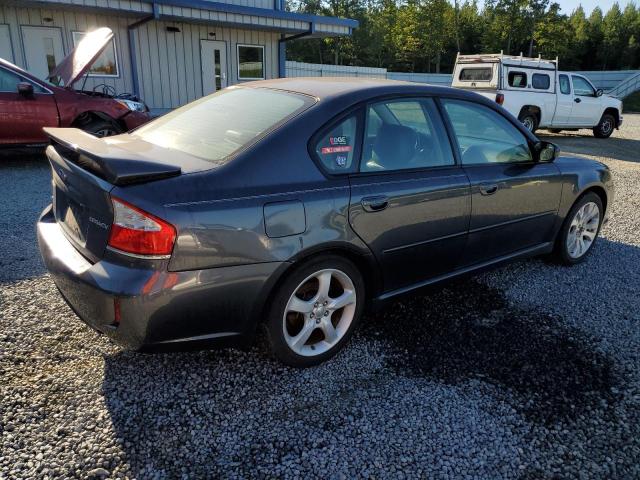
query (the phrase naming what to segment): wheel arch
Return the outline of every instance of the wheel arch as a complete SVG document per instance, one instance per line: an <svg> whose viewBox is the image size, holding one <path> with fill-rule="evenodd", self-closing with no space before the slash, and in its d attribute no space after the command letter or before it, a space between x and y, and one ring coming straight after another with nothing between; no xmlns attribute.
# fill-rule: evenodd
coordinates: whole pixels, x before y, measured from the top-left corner
<svg viewBox="0 0 640 480"><path fill-rule="evenodd" d="M615 121L615 128L619 128L620 117L620 113L617 108L611 107L606 107L601 116L601 118L606 114L610 114L614 117ZM600 121L599 119L598 124Z"/></svg>
<svg viewBox="0 0 640 480"><path fill-rule="evenodd" d="M367 305L382 289L382 279L380 270L376 260L371 252L362 250L348 243L337 242L304 250L298 253L287 262L277 271L272 280L265 287L257 303L254 307L253 316L256 320L256 325L263 322L271 305L272 294L285 280L291 272L310 261L316 258L326 255L334 255L342 257L352 262L360 272L364 280L366 301Z"/></svg>
<svg viewBox="0 0 640 480"><path fill-rule="evenodd" d="M95 110L86 110L76 115L70 126L82 129L82 127L87 125L92 122L98 120L106 121L111 123L122 131L126 131L122 124L116 119L104 112Z"/></svg>
<svg viewBox="0 0 640 480"><path fill-rule="evenodd" d="M540 124L541 118L541 114L542 110L539 106L531 104L525 104L527 105L523 105L518 115L519 119L521 115L525 113L531 113L535 115L536 116L538 125Z"/></svg>

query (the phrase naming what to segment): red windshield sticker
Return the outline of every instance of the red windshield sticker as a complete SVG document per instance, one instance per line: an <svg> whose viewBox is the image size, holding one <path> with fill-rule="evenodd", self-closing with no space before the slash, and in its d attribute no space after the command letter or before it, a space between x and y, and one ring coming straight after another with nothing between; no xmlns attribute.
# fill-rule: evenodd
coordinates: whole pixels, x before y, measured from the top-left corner
<svg viewBox="0 0 640 480"><path fill-rule="evenodd" d="M352 147L348 145L346 146L322 147L321 152L324 155L328 154L339 153L350 152L352 148Z"/></svg>

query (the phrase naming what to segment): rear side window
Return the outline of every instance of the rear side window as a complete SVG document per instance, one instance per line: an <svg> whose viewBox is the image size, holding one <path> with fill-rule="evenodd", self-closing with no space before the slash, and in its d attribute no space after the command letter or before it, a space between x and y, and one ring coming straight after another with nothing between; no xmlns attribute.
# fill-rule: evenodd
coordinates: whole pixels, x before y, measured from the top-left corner
<svg viewBox="0 0 640 480"><path fill-rule="evenodd" d="M535 89L548 90L550 85L550 79L549 75L545 74L537 74L537 73L532 75L532 87Z"/></svg>
<svg viewBox="0 0 640 480"><path fill-rule="evenodd" d="M492 78L492 69L489 67L485 68L466 68L462 69L459 75L459 81L490 81Z"/></svg>
<svg viewBox="0 0 640 480"><path fill-rule="evenodd" d="M231 155L312 104L314 100L303 95L263 88L244 88L232 87L195 101L163 116L136 130L133 134L145 141L169 149L184 152L219 165L224 164Z"/></svg>
<svg viewBox="0 0 640 480"><path fill-rule="evenodd" d="M567 75L560 75L559 78L559 82L560 90L562 94L570 94L571 92L571 88L569 79Z"/></svg>
<svg viewBox="0 0 640 480"><path fill-rule="evenodd" d="M510 71L508 74L508 82L509 86L517 88L525 88L527 85L527 76L525 72Z"/></svg>
<svg viewBox="0 0 640 480"><path fill-rule="evenodd" d="M332 127L320 136L315 146L315 150L316 154L328 172L335 174L344 173L350 171L353 165L355 145L357 136L357 127L358 119L357 114L353 114Z"/></svg>
<svg viewBox="0 0 640 480"><path fill-rule="evenodd" d="M407 169L435 167L453 165L454 161L447 135L432 99L424 99L406 100L402 99L381 102L370 105L367 111L362 160L360 164L360 171L365 172L390 171Z"/></svg>
<svg viewBox="0 0 640 480"><path fill-rule="evenodd" d="M443 103L450 120L461 151L463 165L521 162L531 161L532 158L526 137L503 116L487 107L471 102L445 99Z"/></svg>

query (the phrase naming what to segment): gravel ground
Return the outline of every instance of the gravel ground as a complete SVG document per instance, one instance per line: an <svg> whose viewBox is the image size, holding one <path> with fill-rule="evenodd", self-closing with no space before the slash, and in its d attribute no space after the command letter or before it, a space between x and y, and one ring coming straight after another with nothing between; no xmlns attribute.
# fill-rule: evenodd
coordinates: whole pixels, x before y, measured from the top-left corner
<svg viewBox="0 0 640 480"><path fill-rule="evenodd" d="M455 282L426 295L400 302L366 318L362 329L336 360L303 372L283 367L269 358L261 342L248 352L229 350L194 353L144 355L123 351L85 326L70 311L43 270L34 243L33 221L49 197L48 172L43 161L6 162L0 166L2 201L0 304L0 478L194 478L298 477L459 478L640 478L640 196L640 116L627 115L624 127L609 140L596 140L587 132L551 136L565 151L594 155L612 168L617 185L613 217L587 262L574 268L561 268L537 259L520 262L478 277Z"/></svg>

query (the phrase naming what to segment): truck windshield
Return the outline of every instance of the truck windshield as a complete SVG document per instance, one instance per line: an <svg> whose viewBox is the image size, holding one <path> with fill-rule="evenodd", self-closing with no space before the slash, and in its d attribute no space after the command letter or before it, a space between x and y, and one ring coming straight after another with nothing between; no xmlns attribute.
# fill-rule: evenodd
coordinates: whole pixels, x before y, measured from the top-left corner
<svg viewBox="0 0 640 480"><path fill-rule="evenodd" d="M492 67L484 67L482 68L465 68L461 70L459 77L459 81L490 81L492 78Z"/></svg>
<svg viewBox="0 0 640 480"><path fill-rule="evenodd" d="M243 147L251 143L266 132L276 127L312 104L315 100L304 95L264 88L253 88L231 87L181 107L136 130L131 134L147 142L169 149L184 152L219 165L224 164L231 155Z"/></svg>

